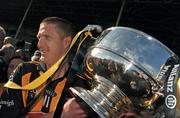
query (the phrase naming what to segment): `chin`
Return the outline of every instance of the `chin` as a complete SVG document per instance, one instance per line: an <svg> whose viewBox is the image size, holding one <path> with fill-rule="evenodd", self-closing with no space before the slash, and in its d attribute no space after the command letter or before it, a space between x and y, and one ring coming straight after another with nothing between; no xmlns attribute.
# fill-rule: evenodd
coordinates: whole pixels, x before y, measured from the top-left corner
<svg viewBox="0 0 180 118"><path fill-rule="evenodd" d="M49 67L53 66L56 62L53 63L51 60L51 62L48 60L44 61L44 62L47 66L47 67L51 68Z"/></svg>

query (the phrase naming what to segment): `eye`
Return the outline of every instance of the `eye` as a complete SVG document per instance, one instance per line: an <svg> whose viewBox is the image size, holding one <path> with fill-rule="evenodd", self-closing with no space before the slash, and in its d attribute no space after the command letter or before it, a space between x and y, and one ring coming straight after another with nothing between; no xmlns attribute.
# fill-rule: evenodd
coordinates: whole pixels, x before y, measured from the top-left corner
<svg viewBox="0 0 180 118"><path fill-rule="evenodd" d="M45 39L48 40L49 38L49 36L48 35L44 35Z"/></svg>
<svg viewBox="0 0 180 118"><path fill-rule="evenodd" d="M38 40L42 39L47 40L49 40L49 36L47 35L37 35Z"/></svg>

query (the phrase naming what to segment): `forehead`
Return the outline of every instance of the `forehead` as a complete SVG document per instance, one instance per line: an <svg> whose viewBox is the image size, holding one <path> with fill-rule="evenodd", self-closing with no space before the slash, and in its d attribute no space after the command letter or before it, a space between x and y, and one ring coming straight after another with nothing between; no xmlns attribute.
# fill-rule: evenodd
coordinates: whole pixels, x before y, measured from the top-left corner
<svg viewBox="0 0 180 118"><path fill-rule="evenodd" d="M56 24L50 23L41 23L39 29L37 36L38 35L42 35L55 36L61 37L62 34L60 30L58 29Z"/></svg>
<svg viewBox="0 0 180 118"><path fill-rule="evenodd" d="M60 28L59 28L57 24L53 23L48 23L44 22L46 23L41 23L39 29L37 36L38 35L43 35L55 37L63 38L64 36L64 31Z"/></svg>
<svg viewBox="0 0 180 118"><path fill-rule="evenodd" d="M56 25L51 23L42 23L40 24L39 33L46 32L55 32L53 31L58 32L57 29Z"/></svg>

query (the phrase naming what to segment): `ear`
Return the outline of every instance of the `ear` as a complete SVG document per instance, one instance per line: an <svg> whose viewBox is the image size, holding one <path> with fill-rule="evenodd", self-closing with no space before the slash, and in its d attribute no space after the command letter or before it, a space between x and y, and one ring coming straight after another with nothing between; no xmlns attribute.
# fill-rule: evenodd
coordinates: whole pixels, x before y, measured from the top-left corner
<svg viewBox="0 0 180 118"><path fill-rule="evenodd" d="M64 45L65 49L68 49L70 46L72 41L72 37L68 36L69 37L65 37L64 40Z"/></svg>

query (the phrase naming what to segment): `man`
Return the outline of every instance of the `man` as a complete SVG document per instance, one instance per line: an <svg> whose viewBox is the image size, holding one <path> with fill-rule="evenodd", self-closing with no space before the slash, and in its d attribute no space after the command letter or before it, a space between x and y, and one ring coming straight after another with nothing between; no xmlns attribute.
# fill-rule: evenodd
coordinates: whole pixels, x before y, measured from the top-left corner
<svg viewBox="0 0 180 118"><path fill-rule="evenodd" d="M15 39L14 38L10 36L6 36L4 39L3 44L8 44L9 43L13 45L14 47L15 45Z"/></svg>
<svg viewBox="0 0 180 118"><path fill-rule="evenodd" d="M1 74L0 79L0 83L2 83L2 84L8 81L7 74L7 69L10 59L14 56L15 52L15 47L13 45L9 44L4 44L0 50L0 76Z"/></svg>
<svg viewBox="0 0 180 118"><path fill-rule="evenodd" d="M7 64L8 64L10 59L15 55L15 48L12 44L8 43L9 44L4 44L0 50L0 54L3 55L3 59L6 63Z"/></svg>
<svg viewBox="0 0 180 118"><path fill-rule="evenodd" d="M0 102L0 116L8 118L8 117L17 118L24 116L29 112L30 117L36 116L37 117L45 117L45 116L49 118L54 116L55 118L60 117L63 107L64 103L68 100L69 96L68 91L69 86L87 86L85 80L76 79L72 81L71 79L67 77L70 66L68 55L64 60L61 65L51 77L44 83L35 89L31 90L21 90L9 89L3 92ZM37 35L38 41L38 47L41 53L43 60L44 64L32 62L28 63L24 63L19 66L16 70L13 76L10 77L10 80L19 85L24 86L30 83L48 69L52 67L61 57L65 55L70 46L72 39L74 36L74 29L73 25L69 22L63 19L56 17L48 17L43 20L40 25L39 31ZM76 107L77 104L75 100L73 100L73 106L75 106L73 110L76 114L77 118L79 116L77 115L84 116L85 112L79 112L80 107ZM75 114L70 114L73 115Z"/></svg>
<svg viewBox="0 0 180 118"><path fill-rule="evenodd" d="M19 56L13 56L9 61L9 62L7 70L7 76L9 79L10 76L19 64L24 62L24 60Z"/></svg>

